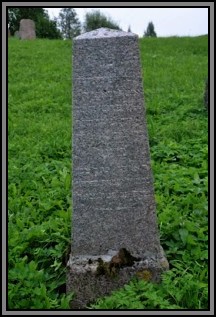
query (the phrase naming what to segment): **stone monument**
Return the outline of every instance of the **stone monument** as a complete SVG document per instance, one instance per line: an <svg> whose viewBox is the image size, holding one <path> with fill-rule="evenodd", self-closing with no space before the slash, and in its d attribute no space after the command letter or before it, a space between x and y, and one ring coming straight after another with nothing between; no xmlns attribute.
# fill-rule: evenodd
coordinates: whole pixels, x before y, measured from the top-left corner
<svg viewBox="0 0 216 317"><path fill-rule="evenodd" d="M70 258L68 262L67 285L67 292L75 292L75 297L71 304L71 309L82 309L99 297L106 295L129 282L133 276L147 280L160 281L161 272L168 269L168 263L160 245L156 214L152 170L151 172L149 145L146 123L144 104L143 87L137 35L117 30L102 28L80 35L74 39L73 50L73 186L72 243Z"/></svg>
<svg viewBox="0 0 216 317"><path fill-rule="evenodd" d="M36 37L35 28L35 24L33 20L29 19L22 19L20 22L19 35L20 39L35 39Z"/></svg>
<svg viewBox="0 0 216 317"><path fill-rule="evenodd" d="M15 31L14 36L16 38L20 39L20 36L19 31Z"/></svg>

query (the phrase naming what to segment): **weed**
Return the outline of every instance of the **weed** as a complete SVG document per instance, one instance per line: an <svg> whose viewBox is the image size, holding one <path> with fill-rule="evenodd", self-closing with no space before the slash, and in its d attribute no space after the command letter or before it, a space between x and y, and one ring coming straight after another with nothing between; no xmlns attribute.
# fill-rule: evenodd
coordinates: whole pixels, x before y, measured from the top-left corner
<svg viewBox="0 0 216 317"><path fill-rule="evenodd" d="M10 37L8 55L8 228L8 309L68 309L72 295L66 297L64 290L66 279L66 264L70 248L71 212L71 136L72 132L71 103L71 42L54 40L17 41ZM170 265L170 270L163 274L162 284L156 285L144 280L133 280L122 289L88 307L92 309L208 309L208 142L207 115L203 105L203 84L207 76L208 52L208 37L204 36L191 38L170 38L144 39L140 40L141 61L143 69L145 102L158 218L162 245L166 252Z"/></svg>

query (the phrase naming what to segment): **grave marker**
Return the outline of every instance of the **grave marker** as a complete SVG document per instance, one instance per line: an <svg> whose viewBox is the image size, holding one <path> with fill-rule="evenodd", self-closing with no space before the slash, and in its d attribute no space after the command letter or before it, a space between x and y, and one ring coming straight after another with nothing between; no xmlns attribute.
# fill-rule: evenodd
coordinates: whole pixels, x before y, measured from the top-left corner
<svg viewBox="0 0 216 317"><path fill-rule="evenodd" d="M72 244L70 258L68 262L67 287L67 292L75 292L76 296L72 303L71 308L78 309L84 308L89 303L100 297L105 295L129 282L132 276L159 282L161 271L168 269L168 263L160 245L156 216L152 173L150 163L150 156L145 114L142 78L139 53L138 37L132 33L102 28L80 35L74 39L73 52L73 205L72 228Z"/></svg>
<svg viewBox="0 0 216 317"><path fill-rule="evenodd" d="M15 31L14 36L15 37L19 39L20 39L20 36L19 31Z"/></svg>
<svg viewBox="0 0 216 317"><path fill-rule="evenodd" d="M29 19L23 19L20 21L20 25L19 34L20 39L35 39L36 37L35 28L35 24L33 20Z"/></svg>

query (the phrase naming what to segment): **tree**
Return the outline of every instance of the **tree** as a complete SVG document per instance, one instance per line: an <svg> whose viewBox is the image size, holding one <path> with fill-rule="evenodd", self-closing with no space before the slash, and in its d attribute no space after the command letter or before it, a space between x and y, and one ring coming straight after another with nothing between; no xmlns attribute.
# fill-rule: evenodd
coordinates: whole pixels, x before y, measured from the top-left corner
<svg viewBox="0 0 216 317"><path fill-rule="evenodd" d="M128 32L132 32L131 29L130 25L129 25L127 33Z"/></svg>
<svg viewBox="0 0 216 317"><path fill-rule="evenodd" d="M8 21L7 21L9 26L10 34L13 35L14 35L15 31L19 29L19 22L17 16L18 18L19 9L17 8L11 8L9 9L8 10Z"/></svg>
<svg viewBox="0 0 216 317"><path fill-rule="evenodd" d="M144 31L144 36L147 37L157 37L156 33L154 29L154 24L151 22L149 22L149 23L145 32Z"/></svg>
<svg viewBox="0 0 216 317"><path fill-rule="evenodd" d="M49 19L49 15L45 9L36 7L37 8L30 8L20 7L18 8L9 8L8 11L8 20L9 28L11 35L15 35L14 34L18 29L19 31L20 21L22 19L30 19L34 21L35 22L36 32L36 36L39 38L61 38L61 35L57 28L56 22L52 20Z"/></svg>
<svg viewBox="0 0 216 317"><path fill-rule="evenodd" d="M62 34L65 39L70 39L77 36L81 33L81 24L74 9L72 8L62 8L60 11L58 18L58 26L60 27L61 31Z"/></svg>
<svg viewBox="0 0 216 317"><path fill-rule="evenodd" d="M102 27L108 27L106 28L121 30L118 24L115 22L110 18L109 18L98 10L93 10L92 12L88 13L86 13L83 27L85 32L91 31Z"/></svg>
<svg viewBox="0 0 216 317"><path fill-rule="evenodd" d="M62 39L62 35L60 31L57 27L57 21L55 20L53 20L41 18L37 23L36 26L36 33L38 38L58 39Z"/></svg>

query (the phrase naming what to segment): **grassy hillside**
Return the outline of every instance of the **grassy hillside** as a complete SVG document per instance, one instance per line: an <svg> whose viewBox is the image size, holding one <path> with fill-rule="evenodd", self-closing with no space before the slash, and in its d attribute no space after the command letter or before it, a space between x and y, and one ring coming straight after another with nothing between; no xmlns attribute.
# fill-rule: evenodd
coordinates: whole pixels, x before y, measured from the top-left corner
<svg viewBox="0 0 216 317"><path fill-rule="evenodd" d="M70 247L71 211L71 136L72 132L71 91L71 41L46 40L22 41L10 38L8 45L8 270L8 309L67 309L70 297L65 295L65 266ZM161 285L154 285L145 281L133 281L121 290L91 306L91 308L124 309L160 309L164 308L193 309L208 309L208 117L203 105L203 97L204 81L207 75L208 53L207 36L192 38L148 38L140 40L140 44L144 81L144 91L157 206L158 221L161 237L161 242L166 252L170 265L170 271L165 274Z"/></svg>

